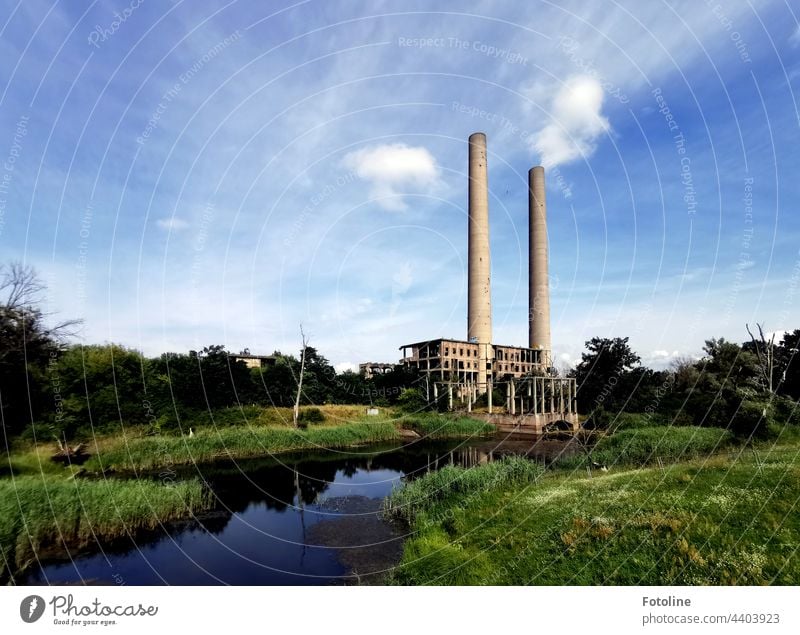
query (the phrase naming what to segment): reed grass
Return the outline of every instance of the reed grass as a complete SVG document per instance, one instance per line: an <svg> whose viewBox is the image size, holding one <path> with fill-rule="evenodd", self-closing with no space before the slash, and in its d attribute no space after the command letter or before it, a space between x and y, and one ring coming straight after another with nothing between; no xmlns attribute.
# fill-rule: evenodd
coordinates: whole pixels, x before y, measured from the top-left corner
<svg viewBox="0 0 800 635"><path fill-rule="evenodd" d="M496 430L495 426L470 417L432 413L420 413L418 414L405 416L399 421L403 427L411 429L424 438L433 439L459 438L464 437L483 436L491 434Z"/></svg>
<svg viewBox="0 0 800 635"><path fill-rule="evenodd" d="M389 421L353 423L336 427L329 426L313 427L303 430L286 427L236 427L200 430L192 436L155 436L134 438L103 451L90 459L85 466L89 470L144 471L154 470L162 467L203 463L236 458L251 458L292 451L345 448L368 443L384 442L401 438L398 429Z"/></svg>
<svg viewBox="0 0 800 635"><path fill-rule="evenodd" d="M658 460L673 461L706 455L720 450L731 444L734 435L723 429L692 426L660 426L623 430L602 438L598 443L592 453L593 460L604 465L625 464L644 465Z"/></svg>
<svg viewBox="0 0 800 635"><path fill-rule="evenodd" d="M236 426L200 429L191 436L139 436L109 444L87 462L86 468L91 471L111 470L133 472L154 470L162 467L214 462L219 460L253 458L287 452L346 448L401 439L400 427L416 429L420 435L435 439L464 438L487 434L494 430L493 426L473 419L448 417L432 413L407 419L392 420L382 417L370 417L351 423L335 426L325 424L301 429L285 426Z"/></svg>
<svg viewBox="0 0 800 635"><path fill-rule="evenodd" d="M108 479L104 480L66 479L46 475L0 479L0 580L12 579L48 549L82 548L96 540L105 540L127 535L143 529L154 529L164 522L178 519L212 506L212 496L197 480L183 481L168 485L157 481Z"/></svg>
<svg viewBox="0 0 800 635"><path fill-rule="evenodd" d="M795 510L800 491L800 444L788 434L779 444L737 449L660 466L612 468L608 473L548 472L532 486L506 485L455 496L437 497L436 491L448 489L434 474L410 485L410 492L394 494L395 505L409 498L411 536L404 546L404 555L392 578L393 583L421 585L761 585L768 584L797 585L800 581L800 517Z"/></svg>
<svg viewBox="0 0 800 635"><path fill-rule="evenodd" d="M449 465L407 483L401 488L396 490L384 500L384 513L390 516L411 523L420 519L421 515L427 514L427 520L435 519L435 511L439 508L447 505L458 499L460 506L469 502L471 496L488 492L504 486L525 486L536 482L544 474L545 468L539 464L521 457L509 456L496 461L472 468Z"/></svg>

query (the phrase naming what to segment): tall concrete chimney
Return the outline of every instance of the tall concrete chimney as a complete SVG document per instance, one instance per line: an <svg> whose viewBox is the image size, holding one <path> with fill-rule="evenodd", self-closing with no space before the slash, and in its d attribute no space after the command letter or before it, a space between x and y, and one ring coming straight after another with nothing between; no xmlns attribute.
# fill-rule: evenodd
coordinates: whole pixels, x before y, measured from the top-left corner
<svg viewBox="0 0 800 635"><path fill-rule="evenodd" d="M545 190L544 167L538 166L529 170L529 342L529 348L542 350L542 360L546 367L552 366L552 357L550 323L550 308L548 262L548 244Z"/></svg>
<svg viewBox="0 0 800 635"><path fill-rule="evenodd" d="M468 340L477 342L479 346L478 363L478 393L484 393L487 388L487 363L493 356L491 352L492 325L490 275L489 217L488 212L488 183L486 137L484 133L473 133L469 138L468 237Z"/></svg>

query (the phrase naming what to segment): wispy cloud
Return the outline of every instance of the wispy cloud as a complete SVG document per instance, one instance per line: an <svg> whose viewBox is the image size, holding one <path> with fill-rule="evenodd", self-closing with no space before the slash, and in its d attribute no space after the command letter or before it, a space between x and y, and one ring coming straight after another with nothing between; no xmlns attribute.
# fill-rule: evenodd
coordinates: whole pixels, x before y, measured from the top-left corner
<svg viewBox="0 0 800 635"><path fill-rule="evenodd" d="M395 143L368 147L348 154L344 158L343 162L346 168L353 170L363 180L371 184L371 195L385 210L402 211L408 207L402 195L412 190L428 192L439 182L439 169L433 155L425 147L411 147L402 143Z"/></svg>
<svg viewBox="0 0 800 635"><path fill-rule="evenodd" d="M789 43L794 47L800 46L800 25L798 25L792 34L789 39Z"/></svg>
<svg viewBox="0 0 800 635"><path fill-rule="evenodd" d="M532 137L532 146L540 156L542 163L546 168L569 162L581 157L587 157L594 152L598 137L610 130L610 123L601 113L604 95L602 86L597 79L587 76L577 76L569 79L556 94L550 108L551 122Z"/></svg>
<svg viewBox="0 0 800 635"><path fill-rule="evenodd" d="M162 218L157 220L156 223L158 227L166 231L176 232L184 230L189 227L189 223L181 218L173 216L174 217Z"/></svg>

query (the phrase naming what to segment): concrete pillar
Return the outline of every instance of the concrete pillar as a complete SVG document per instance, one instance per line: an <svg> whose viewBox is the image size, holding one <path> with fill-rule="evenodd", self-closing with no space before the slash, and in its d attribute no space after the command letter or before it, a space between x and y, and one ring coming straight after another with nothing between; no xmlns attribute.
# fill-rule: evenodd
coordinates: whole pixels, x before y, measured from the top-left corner
<svg viewBox="0 0 800 635"><path fill-rule="evenodd" d="M453 409L453 391L452 384L448 384L448 410L452 411Z"/></svg>
<svg viewBox="0 0 800 635"><path fill-rule="evenodd" d="M537 384L538 378L534 376L533 379L533 410L534 414L538 414L538 405Z"/></svg>
<svg viewBox="0 0 800 635"><path fill-rule="evenodd" d="M489 380L488 385L487 395L488 403L488 413L492 415L493 404L492 400L493 394L492 395L493 388L493 384L491 380Z"/></svg>
<svg viewBox="0 0 800 635"><path fill-rule="evenodd" d="M510 401L511 405L510 414L514 415L516 414L516 410L515 397L516 399L515 390L515 385L513 379L509 382L510 392Z"/></svg>
<svg viewBox="0 0 800 635"><path fill-rule="evenodd" d="M469 140L468 234L468 340L477 341L479 352L477 387L481 394L487 389L487 361L492 357L490 350L492 337L490 271L488 184L486 135L480 132L470 135Z"/></svg>
<svg viewBox="0 0 800 635"><path fill-rule="evenodd" d="M548 257L548 241L545 191L544 168L538 165L529 171L529 331L529 347L542 350L542 361L545 367L552 367Z"/></svg>
<svg viewBox="0 0 800 635"><path fill-rule="evenodd" d="M577 411L577 385L575 380L570 381L571 391L571 413L576 415Z"/></svg>

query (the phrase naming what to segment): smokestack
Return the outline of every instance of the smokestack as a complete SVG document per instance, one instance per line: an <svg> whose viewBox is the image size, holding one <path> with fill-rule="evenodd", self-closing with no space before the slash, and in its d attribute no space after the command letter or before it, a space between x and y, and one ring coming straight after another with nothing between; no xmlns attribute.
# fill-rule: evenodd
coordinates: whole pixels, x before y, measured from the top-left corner
<svg viewBox="0 0 800 635"><path fill-rule="evenodd" d="M548 260L548 243L545 192L544 167L538 166L529 170L529 317L529 348L544 350L542 361L546 367L552 366L552 358L550 324L550 310Z"/></svg>
<svg viewBox="0 0 800 635"><path fill-rule="evenodd" d="M469 136L468 241L468 340L479 343L478 368L478 390L481 394L487 390L487 363L492 357L490 350L492 334L491 315L490 262L488 200L488 183L486 137L484 133L477 132Z"/></svg>

